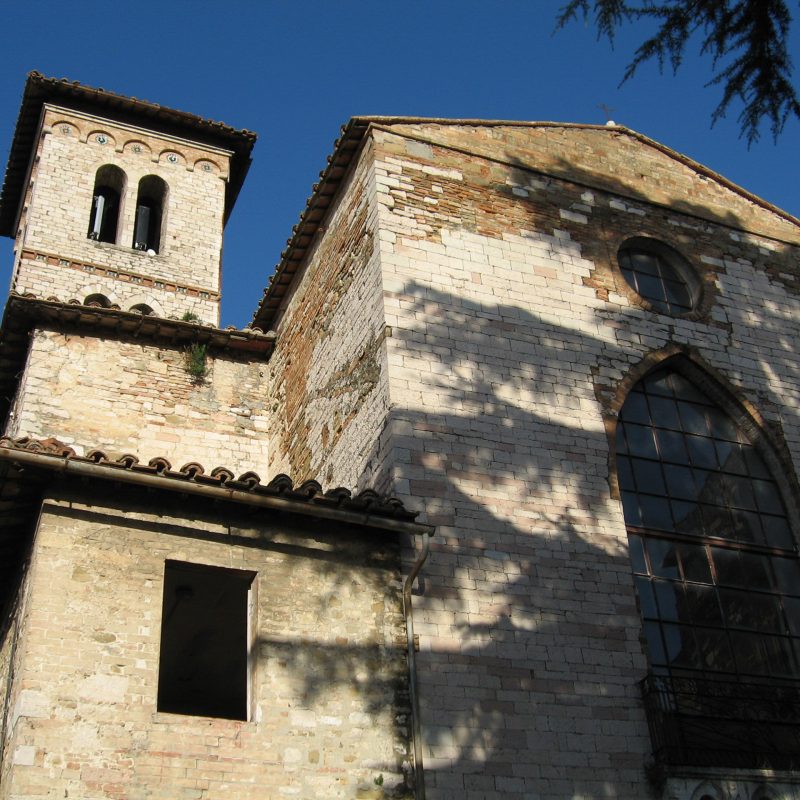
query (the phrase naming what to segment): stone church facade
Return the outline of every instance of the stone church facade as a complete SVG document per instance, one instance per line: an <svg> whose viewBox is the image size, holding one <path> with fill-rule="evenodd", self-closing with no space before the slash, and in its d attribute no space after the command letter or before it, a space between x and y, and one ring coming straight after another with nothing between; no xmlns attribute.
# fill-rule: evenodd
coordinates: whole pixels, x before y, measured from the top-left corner
<svg viewBox="0 0 800 800"><path fill-rule="evenodd" d="M682 155L622 126L358 117L347 123L247 329L218 329L221 233L247 171L255 135L180 112L34 74L28 79L0 203L0 232L16 239L14 273L0 341L4 427L0 448L3 577L1 799L50 797L635 798L778 800L800 796L800 566L797 555L800 362L797 356L800 222Z"/></svg>

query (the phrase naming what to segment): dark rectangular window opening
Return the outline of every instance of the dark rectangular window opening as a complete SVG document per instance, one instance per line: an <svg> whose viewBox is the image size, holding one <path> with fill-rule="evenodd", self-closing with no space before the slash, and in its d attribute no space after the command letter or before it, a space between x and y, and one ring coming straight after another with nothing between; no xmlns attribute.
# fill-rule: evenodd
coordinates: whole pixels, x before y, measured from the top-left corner
<svg viewBox="0 0 800 800"><path fill-rule="evenodd" d="M168 560L165 564L157 708L162 712L243 720L248 720L249 652L249 596L255 573L251 572Z"/></svg>

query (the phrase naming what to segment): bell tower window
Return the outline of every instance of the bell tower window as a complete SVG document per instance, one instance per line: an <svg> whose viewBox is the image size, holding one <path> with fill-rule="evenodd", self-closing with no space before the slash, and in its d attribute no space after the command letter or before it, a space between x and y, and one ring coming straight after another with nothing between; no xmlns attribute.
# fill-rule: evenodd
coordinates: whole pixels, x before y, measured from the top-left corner
<svg viewBox="0 0 800 800"><path fill-rule="evenodd" d="M126 180L125 173L119 168L113 165L104 165L98 169L96 175L87 238L97 241L116 244L121 202L124 193Z"/></svg>
<svg viewBox="0 0 800 800"><path fill-rule="evenodd" d="M163 215L167 193L167 184L160 178L152 174L141 179L138 190L134 231L133 248L138 250L158 253L160 249Z"/></svg>

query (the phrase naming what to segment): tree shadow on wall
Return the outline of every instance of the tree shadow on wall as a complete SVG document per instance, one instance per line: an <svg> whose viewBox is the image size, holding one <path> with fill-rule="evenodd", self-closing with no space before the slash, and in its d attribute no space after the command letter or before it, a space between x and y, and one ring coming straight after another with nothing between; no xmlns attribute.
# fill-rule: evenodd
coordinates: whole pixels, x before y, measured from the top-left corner
<svg viewBox="0 0 800 800"><path fill-rule="evenodd" d="M578 327L559 322L557 303L544 301L541 313L514 302L490 306L468 297L468 286L445 291L411 282L405 287L403 318L414 321L410 328L396 330L402 352L436 352L444 369L420 375L421 394L398 401L389 421L398 455L393 483L421 502L439 534L426 574L426 595L415 600L426 650L419 656L426 738L430 756L426 773L435 797L454 798L462 791L495 792L512 797L643 797L650 744L637 685L646 671L621 508L609 491L609 444L598 396L612 397L621 379L649 353L680 340L670 319L636 307L610 309L585 283L577 286L568 304L585 308ZM778 392L798 387L800 372L791 339L798 333L797 299L762 274L770 292L761 306L748 308L725 300L728 287L741 290L734 275L719 275L728 328L694 322L695 345L723 375L746 385L763 412L780 407L783 430L798 431L798 406ZM738 335L743 340L758 338L770 357L743 362L718 350ZM784 265L796 257L787 250L769 256ZM789 376L795 383L775 381L775 375ZM574 258L585 257L575 244Z"/></svg>
<svg viewBox="0 0 800 800"><path fill-rule="evenodd" d="M455 355L444 359L445 371L422 375L421 409L400 401L390 414L396 452L410 455L396 459L394 479L414 498L422 498L428 518L439 526L437 541L425 572L425 594L415 600L424 649L418 658L427 754L426 777L432 797L451 798L495 793L507 797L643 797L649 741L637 685L646 672L621 512L609 495L607 436L594 394L593 370L605 355L618 371L630 365L620 348L558 322L552 314L534 314L512 305L485 306L466 297L411 284L403 295L414 300L405 314L416 321L412 332L398 331L403 351L426 348ZM466 345L452 341L453 331L466 332Z"/></svg>
<svg viewBox="0 0 800 800"><path fill-rule="evenodd" d="M590 337L507 306L490 309L462 298L411 285L404 294L412 299L411 317L418 320L404 346L448 350L449 327L469 331L469 353L462 359L444 360L445 371L428 375L421 403L431 400L431 412L398 405L387 422L398 451L408 458L397 466L396 482L407 481L412 499L424 498L427 517L439 526L439 536L425 570L425 596L415 599L423 651L418 656L426 747L426 781L432 797L452 798L495 792L514 798L533 794L641 797L642 766L647 754L647 735L636 683L645 673L625 543L619 539L621 516L608 502L606 435L599 415L594 425L583 426L584 404L577 386L562 394L554 366L566 358L582 365L586 385L597 354ZM404 715L407 702L370 665L376 654L370 647L284 647L280 654L300 685L296 694L312 708L336 687L351 687L372 715L380 713L390 699ZM519 351L531 354L530 363L520 363ZM372 679L359 683L354 676L367 672Z"/></svg>
<svg viewBox="0 0 800 800"><path fill-rule="evenodd" d="M607 304L608 293L622 288L612 266L617 239L642 233L642 220L632 213L624 225L614 216L614 234L590 243L580 241L580 223L553 221L573 238L536 234L543 253L578 276L572 294L531 304L524 296L492 303L456 279L448 290L410 281L398 295L407 326L395 326L391 348L427 360L436 353L435 369L418 375L418 384L394 391L386 429L394 456L390 474L371 474L371 481L419 505L439 531L424 573L424 593L413 601L422 648L418 658L428 797L447 800L501 795L505 798L637 798L649 794L644 768L651 749L638 686L646 671L622 512L609 487L609 444L598 396L612 397L621 379L651 351L684 340L671 319L634 305ZM779 243L759 257L776 268L762 268L764 304L752 309L734 299L744 283L737 266L754 249L731 238L726 265L711 268L716 314L690 324L696 348L735 384L744 385L763 409L782 408L784 429L797 431L797 407L780 395L775 373L800 379L792 339L797 327L796 255ZM295 658L309 703L332 685L348 685L373 656L367 651L344 647L340 663L333 648L325 657L331 666L315 681ZM720 251L709 225L742 226L734 214L711 220L704 208L683 203L670 213L696 213L704 218L680 233L697 241L697 258ZM723 350L738 336L769 348L770 357L741 364ZM375 711L386 702L387 688L379 682L357 689ZM516 196L524 230L542 230L533 210ZM578 187L594 179L565 164L565 176ZM484 234L479 223L450 231L454 235ZM558 307L581 319L575 327L565 323ZM523 186L532 172L520 164L516 182ZM641 198L641 192L619 183L620 195ZM585 262L604 265L600 276L585 267ZM775 281L772 273L782 268L789 277ZM512 200L509 185L496 190ZM536 283L526 288L536 298Z"/></svg>

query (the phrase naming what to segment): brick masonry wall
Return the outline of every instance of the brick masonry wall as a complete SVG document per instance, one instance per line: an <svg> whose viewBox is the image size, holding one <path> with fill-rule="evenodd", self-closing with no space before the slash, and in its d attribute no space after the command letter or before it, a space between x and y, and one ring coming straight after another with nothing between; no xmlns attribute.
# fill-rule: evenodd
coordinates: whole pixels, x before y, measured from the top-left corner
<svg viewBox="0 0 800 800"><path fill-rule="evenodd" d="M144 507L115 490L113 503L105 486L98 484L96 497L47 500L38 530L24 663L12 717L10 750L20 753L0 791L1 798L65 797L253 800L268 797L373 799L408 797L408 708L400 592L397 546L373 531L366 535L330 524L293 528L290 516L210 516L195 504L193 519L185 519L183 503L166 504L150 495ZM156 707L164 568L166 558L256 572L252 678L253 698L251 719L239 721L162 713Z"/></svg>
<svg viewBox="0 0 800 800"><path fill-rule="evenodd" d="M165 456L176 469L191 461L199 461L208 472L217 465L227 466L237 474L253 469L266 478L268 451L268 421L267 364L243 361L212 353L207 361L208 375L202 382L195 382L186 369L186 352L182 349L39 330L32 337L31 350L6 435L40 438L55 437L83 453L98 447L110 456L133 452L144 463L157 456Z"/></svg>
<svg viewBox="0 0 800 800"><path fill-rule="evenodd" d="M385 330L375 225L376 208L372 199L375 190L368 153L354 170L341 203L331 210L324 230L309 259L301 280L288 298L275 327L279 337L270 364L272 405L270 473L285 471L298 480L314 477L326 485L339 484L348 487L375 485L376 454L388 407L385 371Z"/></svg>
<svg viewBox="0 0 800 800"><path fill-rule="evenodd" d="M424 596L416 598L429 797L444 800L488 798L638 798L653 796L643 767L650 758L650 744L637 683L647 673L621 507L611 491L607 427L619 409L621 383L652 353L684 350L760 414L796 465L800 454L800 374L795 346L800 326L798 248L764 233L796 240L797 229L654 150L614 133L546 135L547 159L538 132L478 129L434 125L374 131L376 178L387 338L391 410L387 423L391 485L410 505L418 501L439 532L426 574ZM615 259L619 244L635 234L656 237L683 253L700 276L705 293L698 313L682 320L656 313L627 287ZM594 180L601 168L610 178Z"/></svg>
<svg viewBox="0 0 800 800"><path fill-rule="evenodd" d="M229 159L228 153L89 116L47 107L20 228L13 286L20 293L35 291L36 272L18 268L23 247L66 258L189 285L212 292L219 292L225 186ZM87 238L96 170L105 165L115 165L127 175L116 244L98 243ZM154 174L166 182L168 190L162 225L162 246L155 257L132 248L137 196L140 178ZM98 277L65 271L46 295L53 294L64 300L85 296L84 286L95 283ZM99 280L111 292L119 290L119 282L105 276ZM212 316L204 321L217 322L219 313L214 303Z"/></svg>

